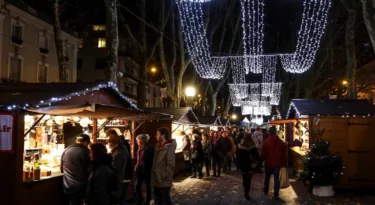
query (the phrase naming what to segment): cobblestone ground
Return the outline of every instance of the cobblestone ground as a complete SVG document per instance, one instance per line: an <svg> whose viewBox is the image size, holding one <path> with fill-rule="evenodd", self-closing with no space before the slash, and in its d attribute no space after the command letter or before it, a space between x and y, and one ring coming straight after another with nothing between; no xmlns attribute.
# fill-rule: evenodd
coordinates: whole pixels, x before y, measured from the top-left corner
<svg viewBox="0 0 375 205"><path fill-rule="evenodd" d="M280 190L280 201L274 201L272 198L273 190L270 190L269 195L264 195L261 190L263 186L263 174L255 174L253 177L251 192L252 201L246 201L243 199L241 175L239 172L233 171L229 174L225 174L220 178L191 179L187 177L180 176L176 177L171 193L174 205L234 205L257 204L271 205L276 204L288 204L292 205L296 204L307 205L313 204L330 205L375 205L375 195L351 194L338 193L333 197L323 198L319 197L315 197L308 193L304 185L290 178L290 187Z"/></svg>

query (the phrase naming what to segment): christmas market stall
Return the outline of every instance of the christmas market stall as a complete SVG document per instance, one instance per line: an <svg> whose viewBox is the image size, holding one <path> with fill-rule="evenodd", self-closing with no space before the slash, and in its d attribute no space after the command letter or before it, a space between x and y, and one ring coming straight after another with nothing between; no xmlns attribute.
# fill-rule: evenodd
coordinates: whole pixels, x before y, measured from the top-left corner
<svg viewBox="0 0 375 205"><path fill-rule="evenodd" d="M58 205L63 203L62 174L60 170L60 159L65 148L74 143L77 136L82 133L88 134L92 142L96 143L106 129L114 129L118 130L132 141L133 122L146 119L161 118L170 116L157 113L146 112L139 109L125 96L118 91L116 86L112 84L102 84L97 86L80 84L15 84L11 86L0 85L0 124L1 128L0 137L0 163L8 166L0 170L0 180L6 189L2 190L0 195L4 204L36 204L40 205L54 204Z"/></svg>
<svg viewBox="0 0 375 205"><path fill-rule="evenodd" d="M285 120L275 120L269 124L276 125L279 129L279 133L288 143L293 155L293 165L295 169L302 170L301 159L310 150L311 146L318 137L316 130L320 129L323 130L321 137L325 140L330 143L330 152L339 154L343 158L344 173L339 179L338 187L345 188L375 188L375 177L372 172L368 167L375 167L375 150L375 139L371 134L375 128L375 112L373 104L365 100L324 100L294 99L291 103ZM319 129L314 122L319 122Z"/></svg>
<svg viewBox="0 0 375 205"><path fill-rule="evenodd" d="M205 132L209 134L210 134L210 131L218 131L218 127L221 127L222 125L219 117L211 116L198 116L199 124L195 125L197 128L201 133Z"/></svg>
<svg viewBox="0 0 375 205"><path fill-rule="evenodd" d="M183 135L180 133L184 132L187 134L192 133L194 126L199 124L199 120L193 111L190 107L184 107L182 108L146 108L145 111L156 113L164 113L173 117L169 118L148 120L143 121L137 125L135 135L142 134L147 134L151 137L149 142L153 145L157 144L156 143L156 129L163 127L168 128L171 132L172 138L176 140L177 145L176 152L176 164L175 173L178 173L184 170L184 162L182 150Z"/></svg>

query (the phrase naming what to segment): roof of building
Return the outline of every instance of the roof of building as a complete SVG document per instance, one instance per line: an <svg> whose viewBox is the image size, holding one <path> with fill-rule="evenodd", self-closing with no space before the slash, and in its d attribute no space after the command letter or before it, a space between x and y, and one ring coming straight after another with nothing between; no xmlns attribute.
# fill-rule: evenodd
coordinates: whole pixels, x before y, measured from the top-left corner
<svg viewBox="0 0 375 205"><path fill-rule="evenodd" d="M366 100L359 100L337 99L327 99L323 100L319 99L293 99L290 105L289 110L286 117L287 119L294 118L298 118L304 115L337 115L335 116L344 115L373 115L375 112L374 105Z"/></svg>
<svg viewBox="0 0 375 205"><path fill-rule="evenodd" d="M188 107L182 107L180 108L146 108L143 110L157 113L163 113L168 114L172 116L169 120L184 123L195 124L199 124L199 120L193 111L192 108Z"/></svg>
<svg viewBox="0 0 375 205"><path fill-rule="evenodd" d="M219 117L213 116L198 116L199 123L202 125L211 125L222 126L221 122Z"/></svg>
<svg viewBox="0 0 375 205"><path fill-rule="evenodd" d="M101 90L105 90L113 93L123 103L123 107L133 108L138 109L129 99L116 89L115 85L109 84L101 84L97 85L91 84L69 83L16 83L12 84L0 84L0 106L13 106L13 105L22 107L26 105L33 106L38 106L43 107L43 105L53 104L61 101L65 99L70 98L77 96L84 95L89 95L96 91Z"/></svg>

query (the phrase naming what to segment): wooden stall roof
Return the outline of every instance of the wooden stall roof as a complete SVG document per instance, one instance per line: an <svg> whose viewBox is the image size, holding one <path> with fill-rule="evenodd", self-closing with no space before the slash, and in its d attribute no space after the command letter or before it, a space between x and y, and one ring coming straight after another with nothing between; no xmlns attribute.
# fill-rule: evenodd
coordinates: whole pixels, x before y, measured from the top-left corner
<svg viewBox="0 0 375 205"><path fill-rule="evenodd" d="M222 126L221 122L219 117L211 116L199 116L198 115L199 125L206 126Z"/></svg>
<svg viewBox="0 0 375 205"><path fill-rule="evenodd" d="M290 105L289 110L286 117L287 119L294 118L298 118L304 115L329 115L333 116L348 115L374 115L375 113L374 105L366 100L358 100L336 99L328 99L324 100L316 99L293 99Z"/></svg>
<svg viewBox="0 0 375 205"><path fill-rule="evenodd" d="M83 104L85 105L65 106L51 106L42 108L30 109L25 109L28 111L34 113L53 115L72 116L79 116L99 119L108 118L118 119L135 120L160 119L167 118L165 119L170 119L171 116L166 114L143 111L138 110L130 108L123 108L112 106L96 104Z"/></svg>
<svg viewBox="0 0 375 205"><path fill-rule="evenodd" d="M199 121L197 117L193 111L192 108L188 107L184 107L182 108L145 108L144 110L146 111L158 113L164 113L172 116L171 117L171 118L167 119L165 118L160 120L169 120L186 124L199 124Z"/></svg>
<svg viewBox="0 0 375 205"><path fill-rule="evenodd" d="M131 108L138 109L136 105L132 103L129 99L120 92L117 89L112 83L95 85L93 84L67 83L16 83L14 84L0 84L0 107L7 107L15 105L17 106L24 107L28 105L31 107L41 107L48 104L57 105L71 105L82 104L86 102L93 103L113 105L119 106L125 108Z"/></svg>
<svg viewBox="0 0 375 205"><path fill-rule="evenodd" d="M232 123L231 123L230 119L224 119L222 118L220 119L222 126L231 126Z"/></svg>

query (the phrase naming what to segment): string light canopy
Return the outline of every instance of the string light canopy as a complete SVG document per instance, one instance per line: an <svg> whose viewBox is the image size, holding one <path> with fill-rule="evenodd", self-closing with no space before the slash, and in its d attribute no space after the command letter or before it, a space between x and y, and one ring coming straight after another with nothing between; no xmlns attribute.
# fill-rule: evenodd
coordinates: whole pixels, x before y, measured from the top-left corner
<svg viewBox="0 0 375 205"><path fill-rule="evenodd" d="M232 57L230 58L230 62L232 73L232 79L234 84L242 84L246 83L245 75L246 71L245 64L245 58L241 56L237 57Z"/></svg>
<svg viewBox="0 0 375 205"><path fill-rule="evenodd" d="M243 39L244 49L244 56L249 57L245 62L245 65L248 71L255 73L261 73L262 71L261 69L262 65L261 58L258 56L263 54L264 25L263 20L264 22L264 4L263 0L241 0L242 16Z"/></svg>
<svg viewBox="0 0 375 205"><path fill-rule="evenodd" d="M209 46L208 41L206 35L206 30L204 24L203 15L202 4L210 1L206 0L176 0L178 7L179 12L184 35L185 44L187 48L188 53L197 72L200 77L206 79L218 79L222 78L225 72L227 58L212 58L209 50Z"/></svg>
<svg viewBox="0 0 375 205"><path fill-rule="evenodd" d="M282 83L273 83L272 92L272 96L270 98L270 104L273 105L279 105L281 96L282 87Z"/></svg>
<svg viewBox="0 0 375 205"><path fill-rule="evenodd" d="M264 120L262 116L258 117L260 116L256 116L251 118L251 122L257 124L258 125L262 125L264 122Z"/></svg>
<svg viewBox="0 0 375 205"><path fill-rule="evenodd" d="M280 55L281 62L284 68L287 72L294 73L302 73L306 71L311 67L313 63L323 35L327 24L328 12L331 5L331 0L304 0L303 7L302 21L298 35L298 39L297 43L296 50L293 54Z"/></svg>
<svg viewBox="0 0 375 205"><path fill-rule="evenodd" d="M242 115L252 115L253 113L253 107L251 106L246 105L242 105L241 107L241 111Z"/></svg>

